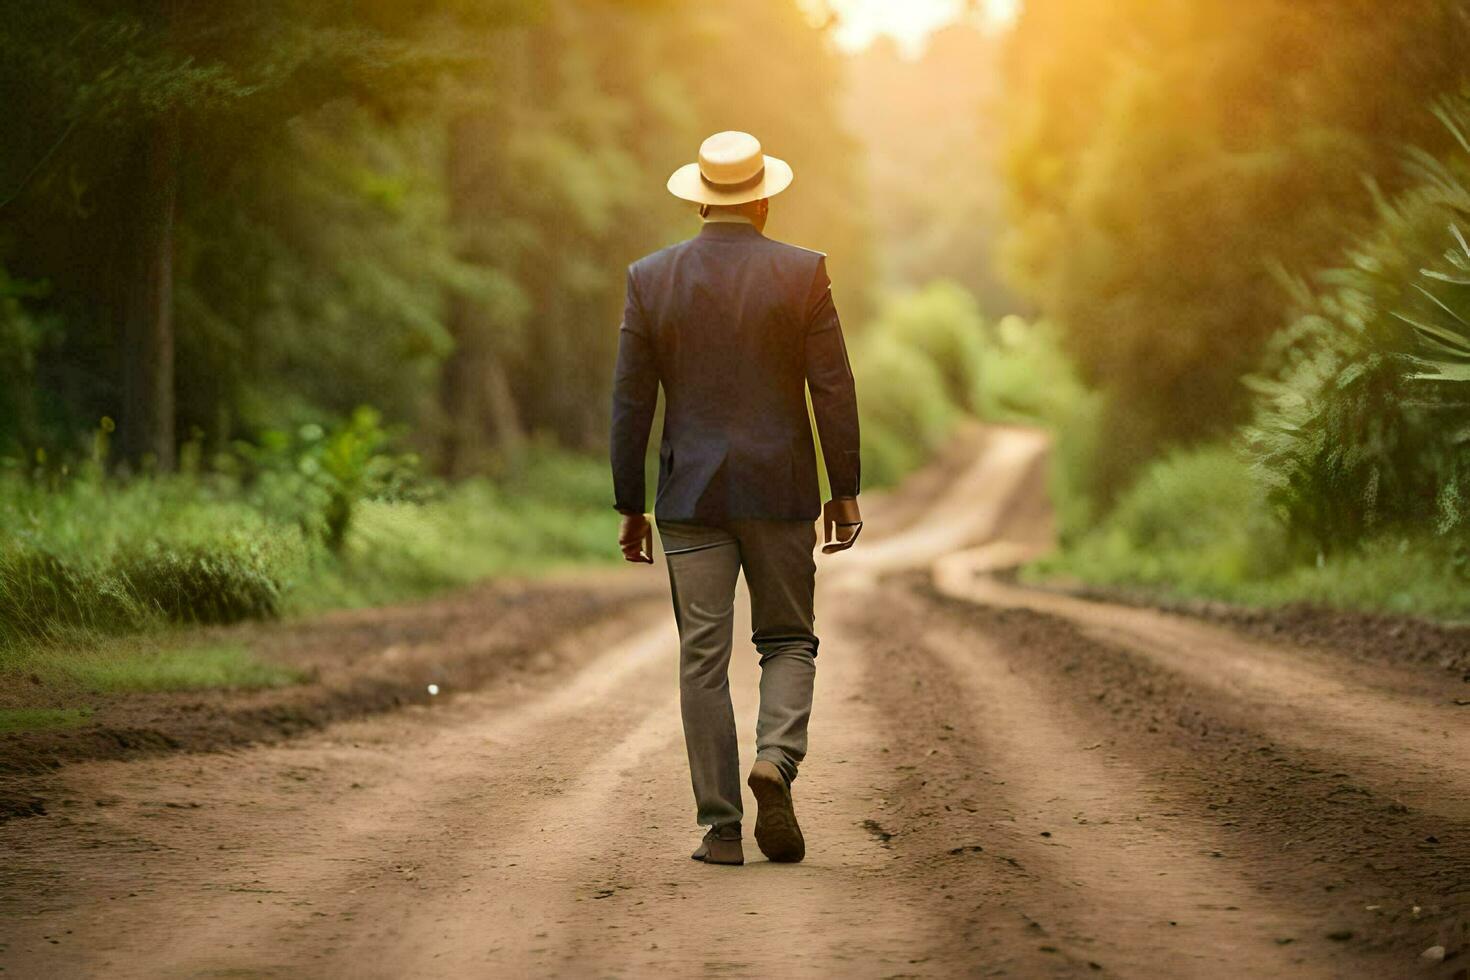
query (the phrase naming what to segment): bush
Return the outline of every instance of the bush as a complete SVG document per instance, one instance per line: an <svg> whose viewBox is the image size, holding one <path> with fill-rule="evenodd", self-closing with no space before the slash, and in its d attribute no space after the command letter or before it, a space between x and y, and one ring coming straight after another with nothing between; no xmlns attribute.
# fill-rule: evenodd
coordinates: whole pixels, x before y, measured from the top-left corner
<svg viewBox="0 0 1470 980"><path fill-rule="evenodd" d="M1288 531L1275 516L1257 475L1237 451L1218 445L1173 454L1148 466L1106 519L1057 553L1030 566L1024 574L1033 581L1061 577L1096 585L1135 588L1174 598L1205 597L1256 606L1274 606L1302 602L1348 609L1371 609L1402 614L1459 617L1470 615L1470 579L1465 558L1446 542L1427 536L1381 535L1367 540L1358 548L1304 562L1292 546Z"/></svg>
<svg viewBox="0 0 1470 980"><path fill-rule="evenodd" d="M891 485L922 464L948 434L961 409L947 398L945 384L939 369L919 351L884 333L867 337L854 365L859 396L865 486Z"/></svg>
<svg viewBox="0 0 1470 980"><path fill-rule="evenodd" d="M1446 103L1440 114L1461 141L1461 151L1442 161L1419 152L1411 160L1420 185L1379 206L1377 229L1351 252L1347 266L1319 277L1320 294L1298 287L1299 318L1272 343L1266 369L1252 383L1259 397L1249 441L1275 508L1314 554L1329 554L1378 533L1453 533L1470 542L1470 517L1463 503L1470 483L1470 408L1463 392L1470 370L1470 251L1459 228L1470 227L1470 144L1462 136L1470 119L1470 99Z"/></svg>
<svg viewBox="0 0 1470 980"><path fill-rule="evenodd" d="M1007 316L989 332L982 354L979 388L978 412L987 419L1000 422L1017 422L1060 427L1069 423L1075 416L1078 406L1088 395L1070 362L1061 350L1055 328L1046 321L1030 323L1017 316Z"/></svg>
<svg viewBox="0 0 1470 980"><path fill-rule="evenodd" d="M105 479L99 466L65 467L50 462L0 469L0 650L123 634L179 623L228 623L290 612L396 600L469 583L494 573L533 573L570 562L619 557L614 545L617 515L607 504L605 463L537 447L527 453L523 467L498 482L474 480L427 498L424 485L404 477L407 468L372 437L373 426L356 430L364 451L344 446L335 434L309 432L217 460L213 471ZM348 518L333 531L331 516L345 504ZM300 461L339 454L319 469Z"/></svg>
<svg viewBox="0 0 1470 980"><path fill-rule="evenodd" d="M986 325L973 295L956 283L940 280L891 302L881 311L877 331L920 356L934 367L942 381L942 391L949 402L965 411L978 412L982 363L984 354Z"/></svg>
<svg viewBox="0 0 1470 980"><path fill-rule="evenodd" d="M1285 566L1284 531L1271 516L1262 491L1247 463L1235 452L1222 446L1176 452L1148 466L1100 525L1076 539L1062 555L1038 565L1039 572L1065 573L1095 583L1157 586L1172 591L1218 594L1244 582L1272 575Z"/></svg>
<svg viewBox="0 0 1470 980"><path fill-rule="evenodd" d="M359 504L366 500L417 499L423 490L417 456L390 452L393 435L382 427L380 415L369 407L358 407L346 423L330 431L317 424L302 425L294 435L279 431L265 432L259 444L236 443L236 453L250 487L250 499L261 510L296 521L305 533L322 541L331 550L340 552Z"/></svg>
<svg viewBox="0 0 1470 980"><path fill-rule="evenodd" d="M985 326L972 297L958 286L942 282L888 298L876 319L858 335L851 358L856 378L861 424L864 485L870 487L891 485L922 464L949 434L955 421L978 406Z"/></svg>

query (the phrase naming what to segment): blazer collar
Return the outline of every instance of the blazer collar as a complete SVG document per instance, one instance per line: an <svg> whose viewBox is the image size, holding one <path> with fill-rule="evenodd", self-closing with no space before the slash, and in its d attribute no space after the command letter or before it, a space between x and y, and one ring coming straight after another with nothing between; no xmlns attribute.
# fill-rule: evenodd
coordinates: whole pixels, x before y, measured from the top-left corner
<svg viewBox="0 0 1470 980"><path fill-rule="evenodd" d="M738 239L763 237L760 232L752 224L741 222L710 222L703 225L698 235L699 239Z"/></svg>

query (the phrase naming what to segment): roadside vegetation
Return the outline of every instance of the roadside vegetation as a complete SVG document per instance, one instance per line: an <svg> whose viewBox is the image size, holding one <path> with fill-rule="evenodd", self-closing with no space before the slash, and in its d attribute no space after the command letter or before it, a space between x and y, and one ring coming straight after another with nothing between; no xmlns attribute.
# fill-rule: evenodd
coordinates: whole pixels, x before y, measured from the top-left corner
<svg viewBox="0 0 1470 980"><path fill-rule="evenodd" d="M196 446L185 446L179 472L125 477L109 475L106 463L109 424L97 431L93 456L80 465L51 465L44 457L0 473L0 676L14 690L44 690L52 700L88 693L281 686L302 679L289 668L259 660L241 645L191 645L173 628L223 624L418 597L500 574L531 575L573 563L610 559L617 520L606 502L605 475L599 461L546 448L529 448L513 475L444 484L423 475L414 456L393 452L375 413L363 409L336 430L310 425L293 434L267 433L262 445L243 445L205 461ZM21 714L6 723L18 727L30 716Z"/></svg>
<svg viewBox="0 0 1470 980"><path fill-rule="evenodd" d="M859 396L864 487L891 486L928 459L946 439L959 419L976 411L981 395L982 355L986 325L973 295L955 284L940 282L885 298L872 322L858 326L848 344Z"/></svg>
<svg viewBox="0 0 1470 980"><path fill-rule="evenodd" d="M1052 477L1063 548L1027 575L1250 603L1313 602L1453 617L1470 615L1470 109L1463 91L1470 24L1465 0L1301 7L1270 0L1210 0L1164 8L1131 0L1029 0L1004 40L958 23L917 63L880 49L844 64L810 4L757 0L736 6L599 2L306 6L272 12L234 0L200 10L65 0L0 23L0 100L14 108L13 139L0 150L0 677L80 690L273 685L294 680L238 648L177 645L186 629L415 598L489 577L618 558L602 449L625 264L695 228L657 178L696 148L711 119L753 132L815 176L774 210L771 235L827 249L860 390L866 487L890 486L921 465L965 416L1047 425L1057 436ZM984 114L959 142L937 120ZM865 185L857 130L869 141L874 183ZM949 96L918 112L916 95L939 87Z"/></svg>
<svg viewBox="0 0 1470 980"><path fill-rule="evenodd" d="M1138 586L1175 597L1201 596L1258 605L1297 602L1454 618L1470 618L1470 242L1470 100L1455 98L1440 102L1433 113L1454 139L1439 155L1411 149L1406 166L1414 180L1396 195L1379 197L1374 224L1346 249L1344 264L1281 287L1286 318L1242 388L1250 394L1251 419L1224 438L1170 451L1143 466L1127 487L1101 512L1082 484L1063 478L1057 484L1063 506L1062 551L1028 570L1033 579L1068 578L1092 584ZM1054 412L1035 412L1059 431L1058 467L1066 473L1078 473L1077 456L1097 452L1097 432L1079 441L1074 426Z"/></svg>
<svg viewBox="0 0 1470 980"><path fill-rule="evenodd" d="M853 325L867 320L868 242L855 209L859 164L835 107L841 80L836 53L791 0L754 0L736 9L591 1L267 6L233 0L205 8L64 0L15 12L0 27L0 101L12 110L11 138L0 150L0 687L0 709L30 709L54 691L269 685L292 680L240 650L189 646L191 628L401 600L496 576L616 558L614 514L602 450L626 264L695 230L698 216L666 195L662 174L696 150L712 118L752 131L823 178L779 210L773 234L829 249L842 312ZM727 90L732 77L752 80L738 101Z"/></svg>

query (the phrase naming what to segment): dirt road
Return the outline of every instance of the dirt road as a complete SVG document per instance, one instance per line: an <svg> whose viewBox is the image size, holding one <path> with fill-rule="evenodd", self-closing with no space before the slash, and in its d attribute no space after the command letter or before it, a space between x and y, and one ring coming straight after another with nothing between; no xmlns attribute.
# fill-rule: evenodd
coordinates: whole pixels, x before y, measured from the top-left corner
<svg viewBox="0 0 1470 980"><path fill-rule="evenodd" d="M550 622L560 666L262 748L69 765L55 776L47 815L0 824L0 966L6 976L289 976L354 977L644 976L899 977L941 976L1328 977L1463 976L1470 883L1470 708L1461 674L1370 651L1272 642L1193 618L1011 586L989 575L1046 545L1043 440L1024 430L993 430L968 447L974 463L950 461L886 500L859 549L821 564L818 627L823 636L811 754L795 789L810 848L801 866L768 865L749 844L744 868L705 867L686 858L697 841L676 703L675 634L660 595L628 601L622 614L567 631ZM742 732L753 730L755 655L738 658L732 681ZM627 568L658 593L664 572Z"/></svg>

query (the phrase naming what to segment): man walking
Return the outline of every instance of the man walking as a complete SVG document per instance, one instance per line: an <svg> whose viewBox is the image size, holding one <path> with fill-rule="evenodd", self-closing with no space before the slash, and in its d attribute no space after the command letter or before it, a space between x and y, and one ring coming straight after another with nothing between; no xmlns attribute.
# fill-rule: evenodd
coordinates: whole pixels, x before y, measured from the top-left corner
<svg viewBox="0 0 1470 980"><path fill-rule="evenodd" d="M655 512L667 562L680 641L681 710L699 824L709 828L693 858L716 864L743 864L738 745L728 685L736 578L743 570L750 595L753 638L761 668L756 760L747 781L757 802L756 842L770 861L800 862L806 849L789 790L805 753L818 641L814 631L815 518L824 516L824 554L849 549L861 531L858 417L853 380L823 254L764 238L770 198L789 187L793 170L747 133L722 132L703 142L698 161L673 173L667 188L677 197L697 204L705 225L695 238L646 257L630 266L614 384L611 456L623 554L628 561L653 563L652 531L646 513L644 460L659 387L665 391L665 408ZM806 394L809 389L832 494L822 508Z"/></svg>

